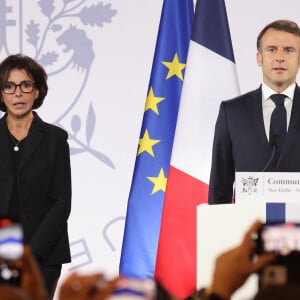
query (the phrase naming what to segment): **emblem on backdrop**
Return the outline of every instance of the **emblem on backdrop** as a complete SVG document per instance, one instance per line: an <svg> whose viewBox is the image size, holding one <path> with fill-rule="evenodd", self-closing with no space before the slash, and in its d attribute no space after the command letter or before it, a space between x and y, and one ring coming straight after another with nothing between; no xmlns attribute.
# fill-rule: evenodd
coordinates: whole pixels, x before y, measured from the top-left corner
<svg viewBox="0 0 300 300"><path fill-rule="evenodd" d="M88 153L109 167L115 168L113 163L109 157L97 149L93 149L90 145L93 138L97 118L92 103L98 99L85 99L82 95L88 84L92 67L95 61L95 37L96 32L100 37L100 30L104 30L112 21L117 12L111 4L96 0L60 0L18 1L2 0L0 4L0 59L15 53L22 53L30 56L43 65L48 75L49 91L47 106L52 108L46 120L67 130L69 135L71 155L83 153ZM86 102L85 107L80 115L76 114L76 106L82 101Z"/></svg>

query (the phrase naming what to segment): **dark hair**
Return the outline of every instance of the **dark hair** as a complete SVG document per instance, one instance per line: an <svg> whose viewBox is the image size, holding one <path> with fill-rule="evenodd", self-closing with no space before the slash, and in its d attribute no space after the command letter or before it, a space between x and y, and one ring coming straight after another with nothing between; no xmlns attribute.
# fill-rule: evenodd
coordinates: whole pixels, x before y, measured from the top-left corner
<svg viewBox="0 0 300 300"><path fill-rule="evenodd" d="M11 55L4 59L0 64L0 86L7 81L10 73L13 69L25 70L30 77L32 78L35 83L36 88L40 91L37 99L34 102L32 109L40 108L48 91L47 76L46 72L42 66L33 59L27 56L20 54L14 54L16 55ZM2 99L2 93L0 96L0 110L5 111L7 110L5 105Z"/></svg>
<svg viewBox="0 0 300 300"><path fill-rule="evenodd" d="M257 50L260 51L261 44L261 40L264 34L270 29L275 29L275 30L287 32L295 35L299 37L300 37L300 29L296 22L288 20L277 20L265 26L259 34L257 38Z"/></svg>

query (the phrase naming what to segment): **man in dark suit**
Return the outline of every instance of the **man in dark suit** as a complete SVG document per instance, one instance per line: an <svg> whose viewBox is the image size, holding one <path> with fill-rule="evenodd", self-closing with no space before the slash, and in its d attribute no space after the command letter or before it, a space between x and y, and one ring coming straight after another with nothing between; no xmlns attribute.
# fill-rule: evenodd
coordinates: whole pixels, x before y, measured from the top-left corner
<svg viewBox="0 0 300 300"><path fill-rule="evenodd" d="M232 203L233 195L233 188L236 171L267 171L300 172L300 89L296 83L296 78L300 64L300 29L296 23L288 20L278 20L269 24L262 30L257 39L257 63L261 67L263 75L263 82L260 88L240 96L234 99L222 102L216 124L214 137L208 201L211 204ZM280 94L281 104L276 103L273 94Z"/></svg>

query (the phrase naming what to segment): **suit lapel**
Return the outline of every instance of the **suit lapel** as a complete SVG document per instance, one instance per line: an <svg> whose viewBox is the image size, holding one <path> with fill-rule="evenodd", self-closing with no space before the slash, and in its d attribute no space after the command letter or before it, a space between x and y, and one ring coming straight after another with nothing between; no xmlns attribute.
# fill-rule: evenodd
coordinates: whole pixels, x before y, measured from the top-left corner
<svg viewBox="0 0 300 300"><path fill-rule="evenodd" d="M9 133L7 127L6 120L6 116L5 116L0 119L0 140L1 138L0 147L0 152L2 157L1 162L1 168L3 168L7 170L9 170L10 174L13 174L13 166L12 161L13 163L12 155L10 139Z"/></svg>
<svg viewBox="0 0 300 300"><path fill-rule="evenodd" d="M261 86L260 88L256 90L251 93L249 98L248 99L248 104L249 110L248 108L249 113L252 113L251 119L252 125L255 131L259 135L255 137L260 139L264 141L267 146L268 144L268 140L265 129L263 116L262 103L262 93Z"/></svg>
<svg viewBox="0 0 300 300"><path fill-rule="evenodd" d="M19 171L37 148L43 139L44 138L44 134L43 123L36 113L35 116L30 128L29 133L27 137L26 143L25 143L20 162L19 167Z"/></svg>
<svg viewBox="0 0 300 300"><path fill-rule="evenodd" d="M280 157L279 157L277 166L280 166L279 165L283 158L288 152L295 137L299 138L300 130L300 89L298 85L296 85L293 102L292 107L291 115L289 125L285 143L284 144L281 153Z"/></svg>
<svg viewBox="0 0 300 300"><path fill-rule="evenodd" d="M14 179L14 160L12 146L10 139L9 133L6 122L6 115L0 119L0 152L1 162L0 175L1 193L0 212L5 214L8 210L9 203L11 196L11 190L13 185ZM5 186L2 185L5 184Z"/></svg>
<svg viewBox="0 0 300 300"><path fill-rule="evenodd" d="M287 137L291 134L300 133L299 130L300 126L299 128L300 122L299 123L300 117L300 90L298 86L296 86L294 95L293 104L292 108L290 121L288 130Z"/></svg>

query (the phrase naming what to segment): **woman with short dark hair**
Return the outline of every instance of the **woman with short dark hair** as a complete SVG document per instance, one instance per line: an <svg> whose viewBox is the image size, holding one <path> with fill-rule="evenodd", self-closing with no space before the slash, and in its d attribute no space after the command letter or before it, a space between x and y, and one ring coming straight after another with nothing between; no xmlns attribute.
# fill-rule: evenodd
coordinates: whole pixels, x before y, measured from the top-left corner
<svg viewBox="0 0 300 300"><path fill-rule="evenodd" d="M62 263L70 262L70 252L67 227L67 222L71 207L71 174L69 148L67 140L68 136L64 130L54 125L44 122L33 109L37 109L42 105L48 90L47 81L47 74L41 65L31 58L20 54L9 56L0 63L0 87L1 93L0 109L6 113L0 120L0 157L1 161L0 174L0 189L1 193L0 214L18 218L23 225L24 233L24 242L30 245L34 254L38 261L50 295L54 294L56 284L61 272Z"/></svg>

